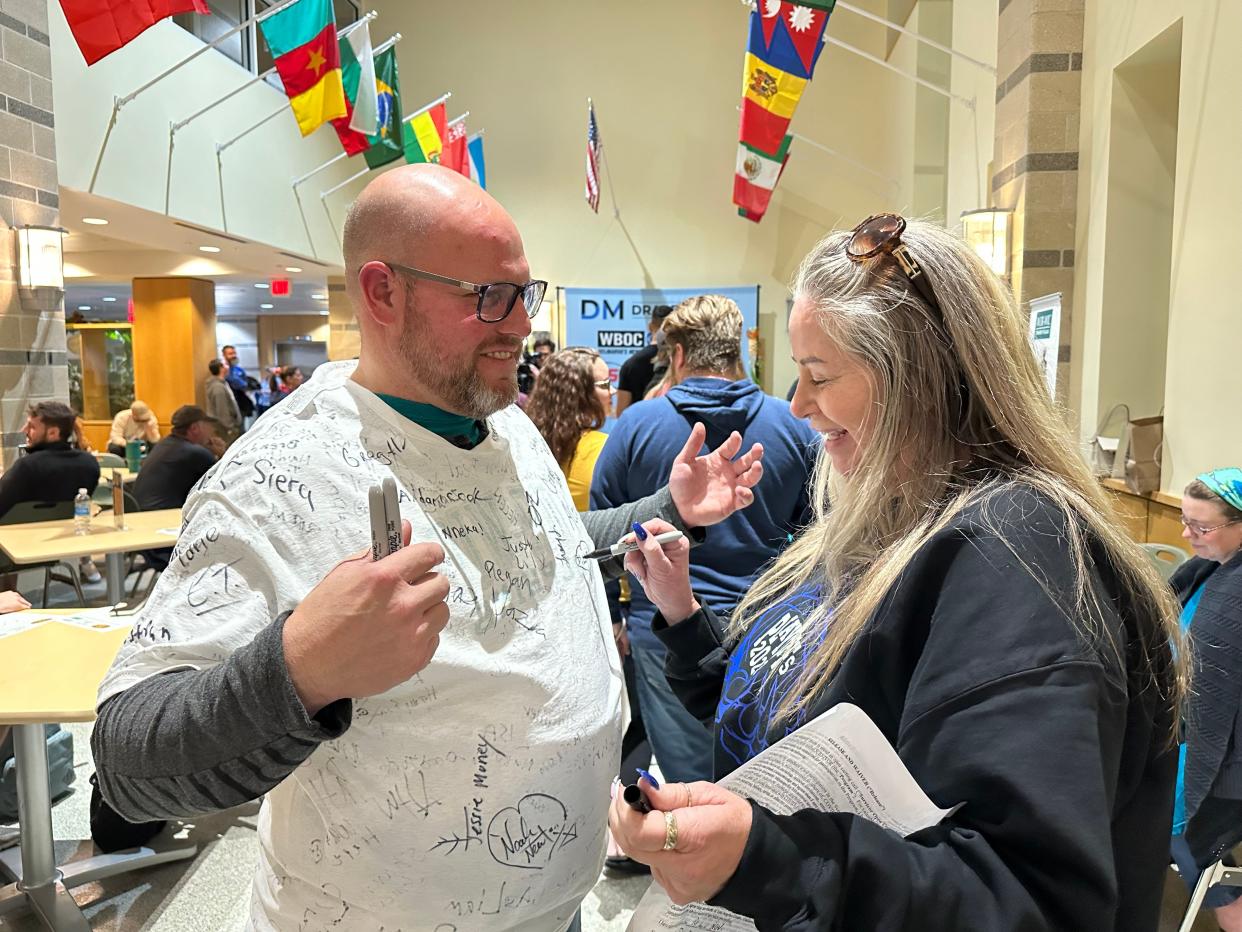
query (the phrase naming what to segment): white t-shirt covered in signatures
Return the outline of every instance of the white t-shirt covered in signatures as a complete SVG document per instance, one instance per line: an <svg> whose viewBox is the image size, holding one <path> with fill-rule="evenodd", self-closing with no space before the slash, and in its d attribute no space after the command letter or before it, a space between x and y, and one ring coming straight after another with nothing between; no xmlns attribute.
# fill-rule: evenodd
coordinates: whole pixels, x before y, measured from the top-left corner
<svg viewBox="0 0 1242 932"><path fill-rule="evenodd" d="M564 929L596 879L602 863L609 784L619 756L622 680L599 570L580 557L592 548L559 469L535 428L516 406L488 418L490 436L473 450L462 450L404 418L349 379L354 363L321 365L312 379L239 439L190 497L175 554L100 690L100 702L149 676L172 669L217 664L303 597L338 561L370 546L367 489L389 475L399 484L402 515L412 523L414 541L438 540L445 548L451 619L432 663L418 676L381 696L356 701L350 730L320 747L264 800L259 822L260 866L254 885L251 925L258 930L366 930L446 932Z"/></svg>

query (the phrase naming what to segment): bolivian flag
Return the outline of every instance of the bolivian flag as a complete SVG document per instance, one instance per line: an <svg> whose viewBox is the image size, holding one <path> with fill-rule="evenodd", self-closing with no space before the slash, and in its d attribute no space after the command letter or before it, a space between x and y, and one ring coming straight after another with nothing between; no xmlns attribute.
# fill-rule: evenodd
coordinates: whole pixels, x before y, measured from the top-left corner
<svg viewBox="0 0 1242 932"><path fill-rule="evenodd" d="M444 102L440 102L416 114L405 123L404 152L407 163L440 163L443 141L447 135L446 122L446 107Z"/></svg>
<svg viewBox="0 0 1242 932"><path fill-rule="evenodd" d="M302 134L308 135L325 122L349 115L344 90L332 0L300 0L258 24L273 57Z"/></svg>
<svg viewBox="0 0 1242 932"><path fill-rule="evenodd" d="M823 48L823 37L835 0L804 0L800 4L783 0L760 0L751 16L749 41L743 72L740 138L743 143L774 156L782 145L793 114Z"/></svg>

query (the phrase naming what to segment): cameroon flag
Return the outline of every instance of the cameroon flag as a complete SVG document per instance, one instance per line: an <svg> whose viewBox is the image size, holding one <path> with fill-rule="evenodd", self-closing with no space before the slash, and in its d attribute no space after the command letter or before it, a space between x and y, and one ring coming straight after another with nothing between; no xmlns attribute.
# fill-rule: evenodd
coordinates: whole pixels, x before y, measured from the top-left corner
<svg viewBox="0 0 1242 932"><path fill-rule="evenodd" d="M302 134L308 135L323 123L349 114L343 86L339 51L332 0L299 0L258 24L272 56Z"/></svg>
<svg viewBox="0 0 1242 932"><path fill-rule="evenodd" d="M397 62L394 44L374 58L378 106L378 128L376 133L369 137L370 147L365 150L364 157L369 167L373 169L389 163L402 156L404 148Z"/></svg>
<svg viewBox="0 0 1242 932"><path fill-rule="evenodd" d="M408 163L419 163L423 162L440 163L443 141L447 134L446 127L446 104L442 101L411 117L405 124L405 158Z"/></svg>

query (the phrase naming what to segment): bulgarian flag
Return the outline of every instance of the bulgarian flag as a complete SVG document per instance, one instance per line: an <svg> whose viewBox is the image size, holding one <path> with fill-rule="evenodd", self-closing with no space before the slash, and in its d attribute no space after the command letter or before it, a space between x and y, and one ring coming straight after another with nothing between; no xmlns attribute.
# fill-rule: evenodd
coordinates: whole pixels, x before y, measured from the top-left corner
<svg viewBox="0 0 1242 932"><path fill-rule="evenodd" d="M441 164L464 175L469 175L467 140L465 117L464 115L448 124L445 140L441 157Z"/></svg>
<svg viewBox="0 0 1242 932"><path fill-rule="evenodd" d="M298 0L258 24L273 58L302 135L308 135L324 123L349 114L344 92L339 49L332 0Z"/></svg>
<svg viewBox="0 0 1242 932"><path fill-rule="evenodd" d="M745 143L739 143L734 184L733 203L738 206L740 215L758 224L766 212L774 189L782 173L788 158L792 136L786 135L775 155L770 155Z"/></svg>
<svg viewBox="0 0 1242 932"><path fill-rule="evenodd" d="M191 12L207 15L211 12L206 0L61 0L61 6L68 24L87 64L92 64L131 41L160 20L177 14Z"/></svg>
<svg viewBox="0 0 1242 932"><path fill-rule="evenodd" d="M365 22L339 39L343 83L348 115L331 121L346 153L351 156L366 150L370 144L369 138L378 131L378 96L376 84L374 58L369 31L369 23Z"/></svg>
<svg viewBox="0 0 1242 932"><path fill-rule="evenodd" d="M443 141L447 134L446 121L446 105L441 101L417 113L405 122L404 143L404 152L407 163L440 163Z"/></svg>

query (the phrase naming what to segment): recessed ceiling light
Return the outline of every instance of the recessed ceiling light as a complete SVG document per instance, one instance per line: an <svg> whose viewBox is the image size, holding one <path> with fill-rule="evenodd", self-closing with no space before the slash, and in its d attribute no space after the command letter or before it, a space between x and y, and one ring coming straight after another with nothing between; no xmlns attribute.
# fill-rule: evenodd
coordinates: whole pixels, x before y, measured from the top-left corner
<svg viewBox="0 0 1242 932"><path fill-rule="evenodd" d="M110 222L106 219L94 217L82 217L82 222L89 225L106 225Z"/></svg>
<svg viewBox="0 0 1242 932"><path fill-rule="evenodd" d="M299 273L303 271L302 267L288 266L290 267L285 267L285 271L289 273Z"/></svg>
<svg viewBox="0 0 1242 932"><path fill-rule="evenodd" d="M258 306L263 309L271 309L275 306L271 303L262 303Z"/></svg>
<svg viewBox="0 0 1242 932"><path fill-rule="evenodd" d="M311 295L312 299L318 300L322 300L326 298L326 295L321 293L315 293Z"/></svg>
<svg viewBox="0 0 1242 932"><path fill-rule="evenodd" d="M211 245L202 245L197 248L201 251L207 253L218 253L221 251L220 247L215 246Z"/></svg>
<svg viewBox="0 0 1242 932"><path fill-rule="evenodd" d="M258 289L268 289L269 285L267 283L255 282L254 287Z"/></svg>
<svg viewBox="0 0 1242 932"><path fill-rule="evenodd" d="M77 310L82 311L87 311L91 310L91 305L81 305L77 307Z"/></svg>
<svg viewBox="0 0 1242 932"><path fill-rule="evenodd" d="M109 296L108 297L104 297L101 299L105 302L113 302L117 301L117 298Z"/></svg>

